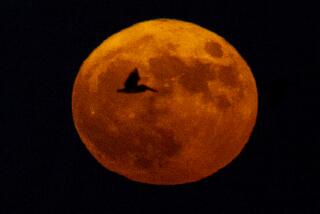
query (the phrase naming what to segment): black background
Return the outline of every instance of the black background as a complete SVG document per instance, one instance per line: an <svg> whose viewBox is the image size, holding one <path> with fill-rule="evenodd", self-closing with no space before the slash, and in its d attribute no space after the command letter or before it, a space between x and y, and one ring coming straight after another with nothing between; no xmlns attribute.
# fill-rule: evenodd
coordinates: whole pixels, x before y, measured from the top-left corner
<svg viewBox="0 0 320 214"><path fill-rule="evenodd" d="M283 3L260 1L247 2L241 1L153 1L99 1L71 1L67 3L26 1L11 1L1 6L1 47L3 56L1 66L1 93L4 98L2 105L1 122L4 126L0 152L0 171L1 191L0 213L191 213L319 213L317 206L320 196L317 186L317 172L319 168L319 138L316 131L320 128L316 119L318 79L313 75L320 70L316 66L317 48L314 6L304 2ZM210 177L196 183L178 186L154 186L133 182L106 170L91 156L82 143L74 127L71 112L71 99L72 85L81 64L91 51L110 35L139 21L162 17L180 19L196 23L217 33L234 45L249 64L256 79L259 95L259 109L257 123L250 140L241 154L229 165Z"/></svg>

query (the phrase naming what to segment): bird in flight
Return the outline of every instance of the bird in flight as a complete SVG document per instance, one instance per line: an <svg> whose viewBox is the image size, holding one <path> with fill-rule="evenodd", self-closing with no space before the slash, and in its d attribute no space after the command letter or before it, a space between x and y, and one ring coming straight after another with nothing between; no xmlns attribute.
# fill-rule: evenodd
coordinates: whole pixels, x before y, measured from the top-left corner
<svg viewBox="0 0 320 214"><path fill-rule="evenodd" d="M131 93L137 93L144 92L148 90L154 92L158 92L158 91L147 86L143 84L139 85L138 84L139 79L140 81L140 76L139 76L137 68L135 68L129 75L124 84L124 88L116 90L118 91L116 92Z"/></svg>

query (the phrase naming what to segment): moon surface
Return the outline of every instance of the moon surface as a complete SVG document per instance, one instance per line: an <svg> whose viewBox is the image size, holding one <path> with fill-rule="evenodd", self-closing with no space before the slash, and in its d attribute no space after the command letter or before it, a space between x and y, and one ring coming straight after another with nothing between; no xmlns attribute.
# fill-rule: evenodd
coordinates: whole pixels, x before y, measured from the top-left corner
<svg viewBox="0 0 320 214"><path fill-rule="evenodd" d="M249 138L256 121L258 96L255 80L248 65L233 46L217 34L193 23L171 19L156 19L135 24L111 36L95 49L83 63L74 83L72 98L72 110L74 122L81 139L89 151L105 168L135 181L151 184L166 185L182 184L197 181L213 174L233 160L242 150ZM144 84L159 91L155 93L148 91L141 93L117 93L117 89L122 88L127 77L136 67L139 71L140 79L139 84Z"/></svg>

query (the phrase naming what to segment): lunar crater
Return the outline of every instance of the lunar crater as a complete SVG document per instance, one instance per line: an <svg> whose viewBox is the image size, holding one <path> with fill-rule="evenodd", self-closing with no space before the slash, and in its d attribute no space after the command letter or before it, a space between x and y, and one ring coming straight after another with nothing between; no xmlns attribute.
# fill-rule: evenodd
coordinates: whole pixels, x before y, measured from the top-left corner
<svg viewBox="0 0 320 214"><path fill-rule="evenodd" d="M215 58L221 58L223 55L222 47L219 43L212 41L210 41L205 43L205 51L211 56Z"/></svg>

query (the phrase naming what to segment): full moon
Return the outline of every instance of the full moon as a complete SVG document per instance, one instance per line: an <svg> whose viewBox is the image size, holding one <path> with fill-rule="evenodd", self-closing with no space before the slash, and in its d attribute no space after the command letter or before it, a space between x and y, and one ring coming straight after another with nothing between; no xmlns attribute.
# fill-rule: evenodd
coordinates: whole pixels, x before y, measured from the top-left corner
<svg viewBox="0 0 320 214"><path fill-rule="evenodd" d="M219 35L193 23L171 19L155 19L135 24L109 37L98 46L82 64L74 83L72 95L72 111L75 127L83 143L96 160L106 168L131 180L150 184L165 185L181 184L198 181L213 174L225 166L238 156L248 140L256 121L258 102L258 95L254 77L248 65L235 48ZM148 90L140 93L120 93L116 90L123 88L126 79L135 68L140 76L139 83L155 89L157 93Z"/></svg>

